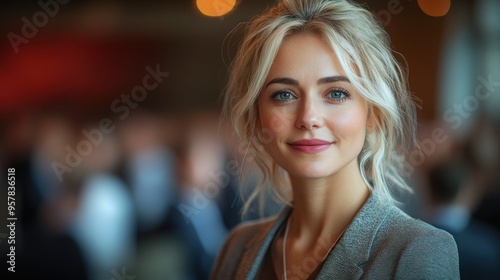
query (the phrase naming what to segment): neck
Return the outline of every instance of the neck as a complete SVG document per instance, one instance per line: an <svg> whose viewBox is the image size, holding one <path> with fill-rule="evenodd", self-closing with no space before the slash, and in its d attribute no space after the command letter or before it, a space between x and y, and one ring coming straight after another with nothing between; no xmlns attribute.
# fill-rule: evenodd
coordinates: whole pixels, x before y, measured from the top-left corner
<svg viewBox="0 0 500 280"><path fill-rule="evenodd" d="M338 172L330 177L318 179L311 179L291 178L294 202L294 208L291 215L290 236L292 237L305 247L309 246L320 240L327 240L334 242L340 236L356 215L369 196L370 192L363 179L356 164L343 172Z"/></svg>

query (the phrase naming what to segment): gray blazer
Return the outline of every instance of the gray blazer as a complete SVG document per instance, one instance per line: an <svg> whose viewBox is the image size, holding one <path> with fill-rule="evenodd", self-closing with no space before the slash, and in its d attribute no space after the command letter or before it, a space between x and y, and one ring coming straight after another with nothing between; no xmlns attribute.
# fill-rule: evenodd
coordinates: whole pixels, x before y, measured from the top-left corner
<svg viewBox="0 0 500 280"><path fill-rule="evenodd" d="M381 204L374 194L372 194L326 259L316 279L454 279L460 279L457 246L452 236L446 232L435 228L419 220L413 219L395 206ZM291 208L287 207L277 216L263 220L244 223L232 231L221 250L212 272L211 279L235 280L256 278L267 251L278 230L290 213Z"/></svg>

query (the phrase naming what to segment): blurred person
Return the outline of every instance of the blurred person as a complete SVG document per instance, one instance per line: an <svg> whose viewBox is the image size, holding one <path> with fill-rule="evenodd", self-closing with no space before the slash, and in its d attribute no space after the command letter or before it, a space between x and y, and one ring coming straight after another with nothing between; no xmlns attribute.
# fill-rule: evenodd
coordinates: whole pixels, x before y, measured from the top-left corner
<svg viewBox="0 0 500 280"><path fill-rule="evenodd" d="M135 247L135 214L131 195L125 184L114 174L121 156L113 134L108 134L103 136L97 145L92 145L90 152L73 172L78 172L82 178L82 184L79 205L72 224L71 232L75 239L83 250L85 259L89 268L89 279L111 279L113 270L121 272L123 267L128 268L134 263ZM83 136L78 143L86 141Z"/></svg>
<svg viewBox="0 0 500 280"><path fill-rule="evenodd" d="M254 158L247 156L247 150L246 143L228 129L224 125L220 125L221 133L223 136L223 141L228 158L225 165L231 167L234 178L237 182L235 185L235 191L240 191L236 195L231 208L236 207L241 210L244 206L244 201L250 197L261 179L259 167ZM260 200L254 200L247 206L247 210L241 213L238 222L255 220L272 216L277 214L282 210L283 206L279 199L273 195L272 187L269 182L265 182L265 190L272 199ZM230 209L223 210L221 211L234 211Z"/></svg>
<svg viewBox="0 0 500 280"><path fill-rule="evenodd" d="M401 199L404 203L401 208L411 216L417 218L425 216L428 208L428 175L429 170L437 163L442 161L454 153L461 144L460 140L455 137L450 127L444 121L430 121L420 120L417 136L419 147L410 151L405 168L407 179L411 184L414 193L402 195Z"/></svg>
<svg viewBox="0 0 500 280"><path fill-rule="evenodd" d="M174 208L177 201L176 182L177 159L171 149L174 144L178 133L175 123L169 119L161 118L154 112L139 110L133 112L128 118L123 120L118 127L121 146L124 152L123 171L123 176L130 187L136 211L137 229L137 256L136 261L137 277L143 279L183 279L187 260L186 254L182 243L177 239L176 232L177 226L171 217Z"/></svg>
<svg viewBox="0 0 500 280"><path fill-rule="evenodd" d="M82 249L71 234L71 224L78 207L79 189L79 183L77 179L68 177L65 181L64 188L52 197L50 201L45 201L41 206L39 213L39 221L37 226L32 226L22 232L23 242L21 247L22 251L21 257L18 263L19 270L17 273L21 279L80 279L84 280L89 279L87 262L84 257Z"/></svg>
<svg viewBox="0 0 500 280"><path fill-rule="evenodd" d="M475 137L476 141L474 141L475 145L470 145L476 147L471 149L477 151L476 154L479 154L478 158L484 159L482 161L481 168L484 169L487 176L485 182L485 186L481 198L477 200L477 204L474 209L474 217L495 227L500 232L500 148L498 144L500 141L500 121L492 120L488 123L492 131L485 135L492 135L489 137Z"/></svg>
<svg viewBox="0 0 500 280"><path fill-rule="evenodd" d="M31 162L32 169L31 174L38 193L42 201L51 201L62 190L64 183L64 178L71 173L59 168L59 164L67 165L66 160L68 156L68 152L67 148L75 141L75 132L74 123L72 123L65 117L61 115L49 113L42 117L38 122L36 142L34 146Z"/></svg>
<svg viewBox="0 0 500 280"><path fill-rule="evenodd" d="M429 222L434 225L451 233L454 237L457 243L459 255L461 279L500 279L500 237L500 233L490 226L478 220L471 216L470 199L471 199L470 190L474 188L476 174L464 158L458 158L454 157L438 164L429 173L429 190L431 202Z"/></svg>
<svg viewBox="0 0 500 280"><path fill-rule="evenodd" d="M173 217L176 223L182 242L186 245L189 257L188 279L207 279L221 245L227 236L228 230L240 222L240 208L237 203L239 198L235 189L234 179L225 167L226 155L224 148L218 135L218 116L214 113L204 112L195 114L187 119L185 127L185 133L180 150L178 170L179 178L178 182L179 186L178 194L179 198Z"/></svg>
<svg viewBox="0 0 500 280"><path fill-rule="evenodd" d="M9 162L9 167L15 168L17 173L16 184L18 186L19 212L23 220L22 227L40 227L40 210L46 202L55 199L63 189L63 184L59 180L53 168L53 162L65 162L66 152L64 148L74 140L74 126L73 119L66 113L47 110L22 114L12 121L7 130L5 139L6 156Z"/></svg>
<svg viewBox="0 0 500 280"><path fill-rule="evenodd" d="M140 232L154 232L162 227L175 200L175 158L173 154L166 145L162 133L166 128L162 126L163 122L160 118L152 113L138 111L134 113L122 122L120 128L120 140L124 150L125 166L125 176L130 185L132 192L137 212L138 227ZM173 129L169 129L169 133L176 133Z"/></svg>
<svg viewBox="0 0 500 280"><path fill-rule="evenodd" d="M18 237L16 244L18 249L18 255L16 261L18 269L16 275L21 279L88 279L87 268L80 247L68 232L73 215L77 206L78 186L76 178L72 176L68 176L65 181L60 181L53 168L53 162L64 162L66 152L64 148L74 140L74 124L68 115L60 112L43 111L32 115L34 119L15 129L22 134L8 136L13 138L20 137L29 139L18 139L15 144L18 148L21 143L31 142L32 146L23 146L24 152L10 150L13 162L24 161L21 168L17 163L8 166L16 169L16 182L17 208L21 206L17 231Z"/></svg>
<svg viewBox="0 0 500 280"><path fill-rule="evenodd" d="M350 1L302 0L284 0L254 19L250 24L232 66L224 102L225 113L248 148L248 155L257 161L266 179L273 183L274 190L287 206L277 217L244 224L232 231L221 250L212 274L213 279L459 279L457 244L449 233L410 217L395 206L393 192L411 189L402 178L403 157L409 141L413 143L416 123L415 106L407 89L403 70L391 53L388 36L371 13Z"/></svg>

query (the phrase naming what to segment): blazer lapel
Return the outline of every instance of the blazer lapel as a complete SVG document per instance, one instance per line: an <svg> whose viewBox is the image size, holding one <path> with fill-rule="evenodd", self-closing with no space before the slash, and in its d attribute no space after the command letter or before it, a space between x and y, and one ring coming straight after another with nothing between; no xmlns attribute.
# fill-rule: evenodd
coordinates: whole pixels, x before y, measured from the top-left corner
<svg viewBox="0 0 500 280"><path fill-rule="evenodd" d="M256 278L265 256L273 239L274 239L277 232L280 227L288 217L291 211L291 207L285 207L280 214L270 220L262 230L259 230L257 234L251 239L250 239L245 248L245 252L239 265L236 275L236 279L246 279L248 280Z"/></svg>
<svg viewBox="0 0 500 280"><path fill-rule="evenodd" d="M387 217L388 211L388 207L381 204L376 195L372 193L342 237L326 259L316 279L359 279L362 275L364 267L363 266L368 260L374 239L383 221ZM291 211L291 207L285 207L278 216L271 218L265 225L262 230L259 230L248 242L245 248L245 252L238 267L236 274L236 279L240 280L250 280L256 278L265 256L275 236L279 229L288 217Z"/></svg>
<svg viewBox="0 0 500 280"><path fill-rule="evenodd" d="M359 279L363 272L363 265L368 260L373 242L382 222L386 217L388 213L388 207L384 207L378 200L376 195L372 193L353 221L325 261L318 275L317 279Z"/></svg>

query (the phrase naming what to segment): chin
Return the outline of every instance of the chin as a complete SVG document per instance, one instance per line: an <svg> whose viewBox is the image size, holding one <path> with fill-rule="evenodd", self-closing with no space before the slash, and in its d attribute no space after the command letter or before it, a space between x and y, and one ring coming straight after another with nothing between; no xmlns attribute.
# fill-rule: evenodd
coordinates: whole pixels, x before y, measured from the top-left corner
<svg viewBox="0 0 500 280"><path fill-rule="evenodd" d="M284 168L292 178L293 177L304 179L319 179L328 177L336 173L332 168L319 167L315 167L310 165L306 166L298 166L291 168Z"/></svg>

